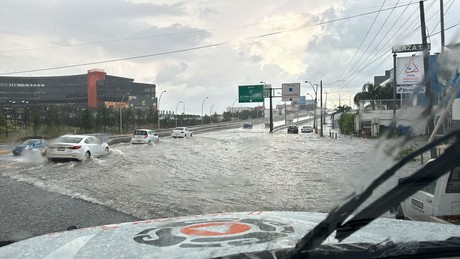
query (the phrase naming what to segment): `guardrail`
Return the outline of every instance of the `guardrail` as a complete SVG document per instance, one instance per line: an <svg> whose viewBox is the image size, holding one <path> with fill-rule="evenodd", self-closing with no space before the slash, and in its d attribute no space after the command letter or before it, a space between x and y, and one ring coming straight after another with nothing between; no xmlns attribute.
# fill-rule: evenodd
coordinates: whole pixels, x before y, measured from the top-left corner
<svg viewBox="0 0 460 259"><path fill-rule="evenodd" d="M236 122L225 122L210 124L188 127L192 132L194 134L198 133L205 132L235 128L239 128L248 121L238 121ZM126 135L121 135L111 136L109 141L107 143L110 145L121 143L126 143L131 141L131 134ZM170 136L172 131L175 128L169 128L167 129L155 130L159 137L166 137ZM257 119L251 120L251 123L263 123L265 119L261 118L262 119Z"/></svg>
<svg viewBox="0 0 460 259"><path fill-rule="evenodd" d="M307 119L300 120L296 122L293 122L289 124L285 124L276 126L273 128L273 132L276 132L286 128L290 125L294 125L292 124L298 125L308 122L314 119L315 118L305 118Z"/></svg>

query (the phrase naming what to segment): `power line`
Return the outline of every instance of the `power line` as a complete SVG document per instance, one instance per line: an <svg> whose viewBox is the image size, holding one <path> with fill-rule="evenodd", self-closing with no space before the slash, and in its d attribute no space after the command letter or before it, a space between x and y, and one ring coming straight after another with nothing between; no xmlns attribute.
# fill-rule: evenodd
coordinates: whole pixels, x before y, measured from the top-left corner
<svg viewBox="0 0 460 259"><path fill-rule="evenodd" d="M154 35L125 38L100 41L85 42L72 44L68 44L57 46L46 46L42 47L21 49L0 51L0 54L28 51L51 49L63 48L84 46L91 45L103 44L135 40L139 40L157 38L176 36L190 34L194 34L203 32L223 30L233 29L252 26L255 26L263 24L277 23L282 22L304 18L304 16L301 17L289 18L263 22L245 24L233 26L217 28L205 29L173 33ZM349 10L342 11L342 13L358 10L365 9L369 9L373 7L367 8L360 8ZM325 14L335 14L333 11L324 13ZM349 17L345 17L345 19L358 17L356 16L351 16ZM312 26L321 25L321 23L310 25ZM332 20L332 22L338 21L340 20ZM366 13L362 14L366 16ZM382 10L387 10L386 8Z"/></svg>
<svg viewBox="0 0 460 259"><path fill-rule="evenodd" d="M336 81L342 80L341 79L343 75L347 70L353 61L357 54L361 48L364 42L367 38L367 36L368 36L380 13L381 12L378 12L366 33L358 48L355 52L351 59ZM385 0L380 8L380 10L381 10L386 1Z"/></svg>
<svg viewBox="0 0 460 259"><path fill-rule="evenodd" d="M446 27L444 31L446 31L460 25L460 23L458 23L456 24L451 26L447 28ZM438 31L438 32L430 34L429 37L436 35L441 33L441 31Z"/></svg>
<svg viewBox="0 0 460 259"><path fill-rule="evenodd" d="M367 62L363 62L355 71L354 69L353 75L347 81L339 90L343 89L344 88L352 82L354 81L354 78L358 76L358 72L360 72L367 68L368 68L374 63L385 56L388 50L390 43L389 43L399 32L403 27L403 26L407 24L407 21L411 20L414 15L419 11L415 10L413 12L399 28L387 41L382 40L374 49L371 53L374 53L372 57L367 59ZM409 6L407 5L406 7L401 13L398 18L393 24L389 30L387 31L385 35L389 35L388 34L392 28L396 25L405 12ZM352 89L356 88L358 86L354 86ZM375 51L378 47L379 51Z"/></svg>
<svg viewBox="0 0 460 259"><path fill-rule="evenodd" d="M387 53L387 50L383 49L384 50L380 52L381 54L380 56L368 62L364 65L357 71L356 71L352 77L353 78L355 78L358 74L358 72L362 72L366 68L370 68L373 63L380 59L384 58ZM376 65L376 69L365 76L363 80L359 81L361 82L348 90L349 91L351 91L365 82L368 81L367 77L371 76L376 72L374 71L380 67L387 59L383 59L377 67ZM412 37L413 34L417 32L417 30L414 30L409 33L408 38ZM401 28L402 30L402 25L398 30L390 39L391 40L398 33ZM408 21L417 11L416 9L413 14L405 21ZM411 27L414 22L408 25L410 26L406 26L406 30L410 27ZM434 3L432 3L427 9L427 11L432 7ZM348 86L348 79L346 84L340 88L343 89L347 84ZM354 79L351 79L350 82L354 81ZM418 29L421 26L417 26ZM415 21L417 20L412 20Z"/></svg>
<svg viewBox="0 0 460 259"><path fill-rule="evenodd" d="M214 47L226 44L229 42L223 42L221 43L213 44L183 49L157 53L138 56L123 58L92 62L70 65L60 66L45 68L28 70L4 73L0 73L0 75L5 75L21 73L26 73L37 72L69 68L92 65L122 61L130 60L139 59L150 57L159 56L178 53L192 51L197 50Z"/></svg>

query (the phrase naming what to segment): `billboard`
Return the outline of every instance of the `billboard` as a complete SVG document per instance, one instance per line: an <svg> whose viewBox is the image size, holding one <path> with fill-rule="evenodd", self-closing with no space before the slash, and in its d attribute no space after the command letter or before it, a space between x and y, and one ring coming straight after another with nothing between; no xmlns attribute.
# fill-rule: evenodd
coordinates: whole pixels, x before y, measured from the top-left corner
<svg viewBox="0 0 460 259"><path fill-rule="evenodd" d="M398 57L396 63L396 85L416 85L423 81L424 74L423 56L411 56L409 57Z"/></svg>

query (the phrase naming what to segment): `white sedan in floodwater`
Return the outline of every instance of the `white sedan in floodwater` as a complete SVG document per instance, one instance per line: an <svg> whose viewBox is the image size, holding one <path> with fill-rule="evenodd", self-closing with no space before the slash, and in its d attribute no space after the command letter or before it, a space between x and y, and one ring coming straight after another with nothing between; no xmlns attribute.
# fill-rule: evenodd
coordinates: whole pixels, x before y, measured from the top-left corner
<svg viewBox="0 0 460 259"><path fill-rule="evenodd" d="M172 131L171 136L174 138L178 138L192 137L192 132L186 127L177 127Z"/></svg>
<svg viewBox="0 0 460 259"><path fill-rule="evenodd" d="M109 147L107 143L103 143L101 140L94 136L84 135L64 135L55 140L56 141L51 142L45 152L45 156L51 161L61 159L68 159L72 160L83 161L92 157L100 157L108 155L109 151Z"/></svg>

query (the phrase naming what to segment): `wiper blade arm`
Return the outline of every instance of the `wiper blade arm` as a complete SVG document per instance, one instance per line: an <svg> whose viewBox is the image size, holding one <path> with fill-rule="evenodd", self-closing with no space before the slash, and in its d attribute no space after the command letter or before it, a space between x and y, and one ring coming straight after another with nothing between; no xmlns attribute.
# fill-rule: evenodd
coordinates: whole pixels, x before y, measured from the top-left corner
<svg viewBox="0 0 460 259"><path fill-rule="evenodd" d="M402 159L397 163L378 177L360 194L356 195L344 203L343 205L335 207L327 217L304 236L297 244L294 250L293 255L298 254L302 251L312 250L318 246L334 231L360 206L372 195L374 189L393 176L395 172L421 154L440 144L444 143L452 137L457 136L456 147L458 144L458 140L460 137L460 130L456 130L448 134L413 152Z"/></svg>

